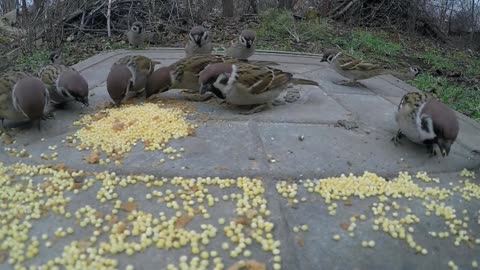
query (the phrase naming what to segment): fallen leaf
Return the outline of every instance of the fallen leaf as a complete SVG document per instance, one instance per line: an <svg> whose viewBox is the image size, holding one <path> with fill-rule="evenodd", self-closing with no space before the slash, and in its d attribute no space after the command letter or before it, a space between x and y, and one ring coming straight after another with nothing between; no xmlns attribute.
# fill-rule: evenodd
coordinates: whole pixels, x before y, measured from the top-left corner
<svg viewBox="0 0 480 270"><path fill-rule="evenodd" d="M352 200L346 200L345 202L344 200L344 205L347 206L351 206L354 204L350 201Z"/></svg>
<svg viewBox="0 0 480 270"><path fill-rule="evenodd" d="M297 242L300 247L304 247L305 243L305 241L303 237L297 237Z"/></svg>
<svg viewBox="0 0 480 270"><path fill-rule="evenodd" d="M233 221L237 224L248 225L250 225L251 221L251 220L244 216L242 216L237 218Z"/></svg>
<svg viewBox="0 0 480 270"><path fill-rule="evenodd" d="M342 229L347 230L348 230L349 226L349 224L343 223L341 223L340 226Z"/></svg>
<svg viewBox="0 0 480 270"><path fill-rule="evenodd" d="M108 112L102 111L103 112L99 112L93 115L92 118L93 121L97 121L108 116Z"/></svg>
<svg viewBox="0 0 480 270"><path fill-rule="evenodd" d="M113 130L116 131L122 131L125 127L125 125L121 122L117 120L118 121L115 121L112 127Z"/></svg>
<svg viewBox="0 0 480 270"><path fill-rule="evenodd" d="M176 220L175 224L175 228L179 229L184 227L193 220L193 216L187 215L182 215Z"/></svg>
<svg viewBox="0 0 480 270"><path fill-rule="evenodd" d="M228 268L227 270L266 270L266 268L265 264L261 263L258 262L253 260L248 260L250 261L241 261L237 262L233 265Z"/></svg>
<svg viewBox="0 0 480 270"><path fill-rule="evenodd" d="M55 170L66 170L69 168L65 165L67 164L62 163L60 164L59 164L53 167Z"/></svg>
<svg viewBox="0 0 480 270"><path fill-rule="evenodd" d="M15 142L14 138L9 135L5 134L2 136L3 142L6 146L7 145L13 144Z"/></svg>
<svg viewBox="0 0 480 270"><path fill-rule="evenodd" d="M115 215L111 216L111 217L109 221L109 223L111 226L114 225L117 221L117 217L118 216Z"/></svg>
<svg viewBox="0 0 480 270"><path fill-rule="evenodd" d="M88 164L97 164L99 162L100 158L100 153L97 151L93 151L90 155L84 158L86 160Z"/></svg>
<svg viewBox="0 0 480 270"><path fill-rule="evenodd" d="M118 225L117 229L117 233L121 234L122 233L126 230L126 225L122 222L121 221Z"/></svg>
<svg viewBox="0 0 480 270"><path fill-rule="evenodd" d="M137 209L138 205L136 202L125 202L124 204L123 202L120 208L121 209L127 212L131 212Z"/></svg>

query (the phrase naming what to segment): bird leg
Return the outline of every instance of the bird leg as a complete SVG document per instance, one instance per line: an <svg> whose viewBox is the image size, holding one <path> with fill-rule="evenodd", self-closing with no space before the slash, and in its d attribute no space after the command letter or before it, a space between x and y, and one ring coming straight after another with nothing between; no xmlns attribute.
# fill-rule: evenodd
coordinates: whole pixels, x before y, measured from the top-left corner
<svg viewBox="0 0 480 270"><path fill-rule="evenodd" d="M404 135L401 131L400 129L399 129L394 137L392 137L391 141L393 142L396 147L399 144L401 144L401 141L400 141L404 136Z"/></svg>
<svg viewBox="0 0 480 270"><path fill-rule="evenodd" d="M284 97L285 102L290 103L296 102L296 101L300 99L301 95L299 90L297 89L291 89L293 90L288 90L285 96Z"/></svg>
<svg viewBox="0 0 480 270"><path fill-rule="evenodd" d="M240 112L239 114L245 115L249 115L263 111L271 107L271 105L269 104L262 104L260 105L254 105L254 106L251 110L244 112Z"/></svg>
<svg viewBox="0 0 480 270"><path fill-rule="evenodd" d="M428 144L426 145L427 147L427 151L429 155L429 157L433 157L437 155L437 153L435 149L434 148L434 144Z"/></svg>

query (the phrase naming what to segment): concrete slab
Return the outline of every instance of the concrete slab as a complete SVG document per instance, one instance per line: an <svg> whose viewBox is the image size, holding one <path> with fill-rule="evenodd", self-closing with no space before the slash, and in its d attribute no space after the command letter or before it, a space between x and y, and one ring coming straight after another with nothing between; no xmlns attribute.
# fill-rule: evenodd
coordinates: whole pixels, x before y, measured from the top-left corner
<svg viewBox="0 0 480 270"><path fill-rule="evenodd" d="M414 269L447 268L450 259L462 269L470 267L474 258L480 263L477 240L480 233L477 220L480 203L478 180L460 181L459 172L466 167L480 174L480 156L471 155L471 150L480 148L480 123L459 114L461 129L458 141L453 145L450 157L429 158L425 148L403 140L403 144L395 147L390 140L396 130L393 114L403 92L413 90L406 84L383 75L364 82L370 88L337 86L331 82L343 78L319 62L319 55L259 51L252 59L279 62L281 68L294 72L299 76L318 81L321 87L300 87L301 98L296 102L275 107L271 110L249 116L239 115L240 109L218 105L214 102L197 103L184 101L177 104L187 106L194 112L187 118L198 125L195 135L169 142L170 147L186 149L180 158L160 164L160 159L166 157L160 152L145 152L139 143L122 161L123 165L87 165L83 159L89 152L76 150L61 141L80 128L71 124L85 113L97 112L102 104L110 101L105 86L106 76L113 61L127 54L143 54L167 65L184 56L182 48L152 48L147 50L106 52L74 65L87 77L92 93L89 109L73 103L65 110L57 111L55 120L44 121L40 132L34 128L20 128L11 132L16 135L14 144L1 143L0 152L0 180L2 184L0 220L0 246L6 246L4 226L9 226L7 232L19 231L17 224L27 221L23 215L13 214L9 210L28 205L33 193L40 192L36 198L44 202L56 195L55 202L63 202L73 218L53 213L60 208L50 205L41 209L48 214L37 219L28 219L32 224L26 237L36 236L40 244L38 255L22 264L39 266L64 255L71 259L90 263L88 252L99 252L101 244L116 236L108 230L121 221L131 233L137 218L126 216L140 213L173 222L144 237L157 237L160 232L175 233L170 240L189 239L215 227L218 231L195 251L189 243L178 248L156 248L154 243L130 256L125 251L115 254L103 250L103 256L118 261L118 266L111 269L125 269L129 263L137 269L166 269L170 263L181 269L183 256L200 260L208 252L209 269L213 269L215 257L221 258L224 270L240 260L254 260L266 264L268 269ZM328 215L328 205L318 194L303 187L306 178L319 179L350 173L361 174L365 171L374 172L392 181L399 171L433 173L441 179L440 183L419 183L436 189L445 188L454 194L444 200L436 199L430 194L428 199L442 202L456 210L455 218L468 223L469 242L454 246L456 234L444 239L433 238L428 232L449 230L442 217L425 215L425 207L420 200L389 198L388 204L395 199L401 206L408 206L422 221L413 225L415 241L428 250L428 255L416 254L405 242L372 230L373 216L371 208L382 199L377 196L363 200L354 197L335 202L340 206L335 216ZM92 224L81 227L75 213L88 204L100 216L114 213L115 199L101 203L101 194L114 192L123 203L132 197L138 207L132 212L121 210L115 214L118 219L110 223L104 220L100 226L109 226L104 232L100 232L91 244L87 243L96 229ZM71 170L83 170L87 175L74 176L65 173L30 177L28 173L10 166L18 162L54 167L63 164ZM276 186L280 180L299 184L297 199L306 198L306 202L295 204L292 198L286 200ZM242 249L235 257L231 255L241 237L231 238L226 232L231 224L243 224L238 230L246 240L248 252ZM366 221L358 222L354 237L350 237L342 226L355 214L366 214ZM9 247L0 249L0 269L13 269ZM175 216L182 217L191 201L196 209L193 219L180 226L175 221ZM92 184L76 193L59 185L80 179ZM151 173L151 181L160 185L148 185L140 179L123 186L119 182ZM75 232L63 238L53 237L58 227L73 227ZM81 241L83 255L67 253L72 240ZM7 148L24 149L33 157L17 158ZM165 195L159 200L153 191L176 195L177 210ZM355 120L358 125L349 130L337 124L339 120ZM103 171L115 172L118 179L95 179ZM257 238L259 232L267 243L282 243L269 251ZM157 96L161 99L180 99L176 90ZM149 242L130 235L125 241L134 244ZM57 161L41 159L41 153L51 156L55 152L59 153ZM375 248L362 248L360 242L375 240ZM308 231L293 232L294 227L307 224ZM268 223L273 226L269 234L260 227ZM340 241L331 240L334 233L342 236ZM208 184L201 179L189 177L211 177ZM207 193L215 202L207 206ZM24 254L27 247L11 254ZM250 209L247 220L241 212ZM241 179L242 175L259 179ZM20 240L8 236L11 242ZM8 215L16 221L9 223ZM223 251L224 242L230 246ZM147 225L148 219L140 219ZM46 232L48 239L42 237Z"/></svg>

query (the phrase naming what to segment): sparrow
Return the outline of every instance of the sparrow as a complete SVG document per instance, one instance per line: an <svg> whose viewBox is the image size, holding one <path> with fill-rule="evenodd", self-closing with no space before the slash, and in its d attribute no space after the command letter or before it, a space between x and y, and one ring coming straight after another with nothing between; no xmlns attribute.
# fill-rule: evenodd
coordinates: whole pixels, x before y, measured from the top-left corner
<svg viewBox="0 0 480 270"><path fill-rule="evenodd" d="M50 63L52 64L65 65L62 54L61 53L59 50L55 50L55 51L50 52L49 57Z"/></svg>
<svg viewBox="0 0 480 270"><path fill-rule="evenodd" d="M185 48L186 57L198 54L212 54L213 46L209 32L202 26L195 26L190 30L189 35L189 40Z"/></svg>
<svg viewBox="0 0 480 270"><path fill-rule="evenodd" d="M331 68L341 75L349 79L348 81L336 82L336 84L350 86L357 84L357 81L371 78L376 76L389 74L403 80L412 80L420 73L420 69L416 67L410 67L407 74L386 69L376 64L367 62L344 53L338 51L334 49L325 49L321 62L328 62Z"/></svg>
<svg viewBox="0 0 480 270"><path fill-rule="evenodd" d="M50 105L55 107L60 106L70 101L77 101L88 107L89 105L88 95L89 93L88 84L85 78L75 69L61 64L61 57L59 53L53 52L50 57L52 63L41 68L38 74L39 77L47 87L50 98Z"/></svg>
<svg viewBox="0 0 480 270"><path fill-rule="evenodd" d="M141 94L145 88L148 78L154 71L155 66L161 62L152 60L150 58L140 55L131 55L120 58L113 64L107 78L107 91L114 102L116 106L120 106L122 101L130 94L137 95Z"/></svg>
<svg viewBox="0 0 480 270"><path fill-rule="evenodd" d="M429 93L412 92L405 95L402 98L395 116L395 122L399 125L399 129L396 134L392 139L395 145L399 143L402 137L405 136L414 143L426 145L430 156L436 155L435 144L440 150L442 157L448 156L452 145L455 141L458 135L459 129L459 124L455 112Z"/></svg>
<svg viewBox="0 0 480 270"><path fill-rule="evenodd" d="M218 98L234 105L253 105L252 109L246 112L241 112L241 114L251 114L259 112L271 107L275 99L287 88L289 84L317 85L319 83L309 80L294 78L292 73L285 72L281 70L265 66L260 66L242 62L236 63L216 63L208 65L199 75L200 93L203 94L207 92L211 92Z"/></svg>
<svg viewBox="0 0 480 270"><path fill-rule="evenodd" d="M226 55L228 56L237 58L242 60L246 60L254 54L256 49L256 33L251 30L243 30L239 36L239 41L232 42L231 46L226 49Z"/></svg>
<svg viewBox="0 0 480 270"><path fill-rule="evenodd" d="M132 25L130 29L126 33L128 41L131 46L138 47L143 46L146 37L142 23L138 21L137 21L132 24Z"/></svg>
<svg viewBox="0 0 480 270"><path fill-rule="evenodd" d="M0 118L3 129L4 119L15 121L38 121L38 127L40 130L40 120L45 119L46 117L45 111L49 101L49 96L48 91L44 83L40 79L35 77L28 73L22 72L9 72L4 74L0 78Z"/></svg>
<svg viewBox="0 0 480 270"><path fill-rule="evenodd" d="M168 66L159 68L149 77L146 88L146 96L147 98L155 94L161 93L171 89L184 89L188 92L193 93L198 93L200 86L198 80L200 72L211 63L225 63L223 62L234 63L238 62L240 60L230 57L208 54L199 54L186 57Z"/></svg>

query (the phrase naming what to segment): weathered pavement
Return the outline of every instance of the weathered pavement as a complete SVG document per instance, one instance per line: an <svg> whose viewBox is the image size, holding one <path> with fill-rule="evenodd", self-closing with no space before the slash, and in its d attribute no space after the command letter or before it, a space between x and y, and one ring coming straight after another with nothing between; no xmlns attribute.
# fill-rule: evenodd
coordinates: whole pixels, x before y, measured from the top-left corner
<svg viewBox="0 0 480 270"><path fill-rule="evenodd" d="M300 87L301 98L296 102L275 107L271 110L248 116L236 114L240 109L218 105L213 102L191 103L198 112L188 117L198 125L195 136L173 141L169 144L176 148L185 147L183 158L160 165L158 161L164 155L160 152L144 152L139 146L126 156L122 166L108 165L87 165L83 159L86 154L60 142L79 129L71 123L79 118L79 111L86 113L94 112L96 106L110 100L105 88L105 80L112 63L126 54L141 54L160 61L164 65L172 63L185 55L181 49L151 49L142 51L116 51L97 55L74 66L87 78L92 92L89 109L76 104L64 111L57 111L55 120L44 122L42 130L20 130L15 137L16 143L7 147L26 148L33 158L19 160L31 164L66 163L69 167L89 172L114 171L119 175L150 174L160 177L208 177L235 178L243 176L263 178L264 196L272 213L269 220L275 224L273 238L281 242L281 269L447 269L450 259L462 269L470 269L473 260L480 261L480 245L462 243L455 247L455 235L445 239L433 238L428 232L449 231L443 219L434 215L426 216L420 199L417 204L405 199L396 199L403 206L408 205L420 219L420 223L413 224L415 241L429 251L427 255L418 254L408 246L405 240L393 239L382 231L371 230L375 218L370 207L379 198L363 200L349 197L347 205L340 199L337 215L329 215L328 206L319 195L305 190L299 180L318 179L352 173L358 176L367 171L392 179L401 171L407 171L414 175L421 170L441 179L439 184L415 182L422 186L436 186L446 188L459 184L461 170L465 168L479 172L480 156L473 155L470 151L480 148L480 124L459 113L460 135L447 158L429 158L424 147L419 147L404 139L402 145L395 147L390 140L395 133L394 111L403 94L416 89L391 76L381 76L361 82L367 87L346 87L333 84L340 76L320 62L320 56L266 52L258 52L253 59L280 62L279 68L319 82L321 87ZM190 247L174 250L158 249L154 245L142 253L107 256L118 260L122 269L129 263L137 269L164 269L171 263L178 265L180 255L192 256ZM468 203L457 193L446 200L446 204L456 209L457 219L463 219L462 210L468 209L469 225L467 230L472 239L480 238L480 198L474 198ZM211 193L221 199L210 212L210 219L195 218L186 227L195 231L203 222L217 225L218 218L234 219L235 202L224 202L221 198L224 191L216 190ZM89 237L93 230L80 230L47 249L41 240L40 254L29 264L39 265L62 254L64 244ZM133 196L142 210L157 215L159 211L170 210L145 199L146 189L130 187L120 192L123 201ZM31 235L54 232L57 227L74 226L74 221L51 216L34 224ZM279 195L276 186L279 180L299 184L298 199L305 197L308 201L295 204ZM95 197L95 191L89 190L76 196L69 207L72 213L86 203L98 209L107 209ZM232 258L219 246L227 240L220 225L219 233L204 250L217 250L223 259L226 268L243 257ZM250 258L267 264L267 269L273 269L273 253L262 252L260 245L254 243L249 248L253 254ZM359 214L366 215L366 221L358 221L353 238L340 224L349 222L350 217ZM59 162L42 161L39 154L48 152L49 145L58 145ZM11 165L19 159L8 154L2 147L0 162ZM293 233L293 227L308 224L309 231ZM375 240L375 248L363 248L361 242ZM174 93L163 93L160 98L180 98ZM354 128L346 128L338 123L355 123ZM334 233L342 236L340 241L331 240ZM2 269L12 269L6 262L0 265Z"/></svg>

